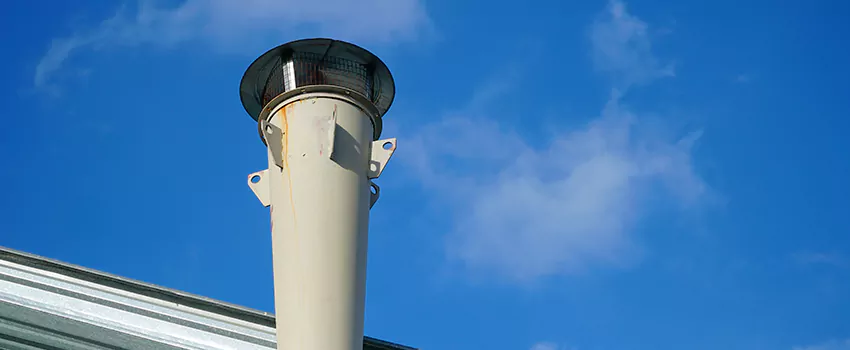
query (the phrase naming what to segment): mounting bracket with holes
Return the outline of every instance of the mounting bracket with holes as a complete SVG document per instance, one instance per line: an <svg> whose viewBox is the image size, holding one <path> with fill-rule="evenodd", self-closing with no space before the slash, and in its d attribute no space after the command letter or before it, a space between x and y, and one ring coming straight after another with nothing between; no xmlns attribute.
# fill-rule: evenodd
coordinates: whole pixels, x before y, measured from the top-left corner
<svg viewBox="0 0 850 350"><path fill-rule="evenodd" d="M260 126L265 140L269 150L271 153L276 165L281 168L284 168L283 155L283 137L284 131L268 122L265 120L260 120Z"/></svg>
<svg viewBox="0 0 850 350"><path fill-rule="evenodd" d="M379 177L389 161L397 147L397 141L395 137L390 139L386 139L374 141L372 143L371 155L369 164L368 175L368 179L374 179Z"/></svg>
<svg viewBox="0 0 850 350"><path fill-rule="evenodd" d="M269 207L271 203L270 195L269 180L269 173L268 169L257 172L248 175L248 184L251 189L255 195L260 201L264 207Z"/></svg>
<svg viewBox="0 0 850 350"><path fill-rule="evenodd" d="M370 209L372 208L379 198L380 196L380 187L376 184L374 182L370 181Z"/></svg>

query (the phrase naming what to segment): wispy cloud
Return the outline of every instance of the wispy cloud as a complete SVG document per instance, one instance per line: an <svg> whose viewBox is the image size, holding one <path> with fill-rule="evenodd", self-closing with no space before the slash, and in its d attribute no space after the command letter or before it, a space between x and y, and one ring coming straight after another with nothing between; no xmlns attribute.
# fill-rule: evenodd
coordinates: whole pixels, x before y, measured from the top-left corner
<svg viewBox="0 0 850 350"><path fill-rule="evenodd" d="M834 253L814 252L799 252L792 255L792 257L797 263L805 265L825 265L834 267L845 268L850 267L850 261L843 255Z"/></svg>
<svg viewBox="0 0 850 350"><path fill-rule="evenodd" d="M647 23L628 13L624 2L618 1L610 1L604 13L597 18L591 26L589 38L592 46L591 55L595 68L610 75L616 87L620 89L625 89L633 85L647 83L661 77L676 75L672 64L661 64L653 53L650 36Z"/></svg>
<svg viewBox="0 0 850 350"><path fill-rule="evenodd" d="M140 0L132 6L123 6L111 17L94 26L89 30L54 39L36 67L34 82L35 87L46 87L70 57L83 51L107 47L132 47L142 45L168 46L192 40L204 40L215 46L224 47L271 37L277 41L294 39L292 32L307 26L315 36L326 35L345 40L384 42L416 39L422 32L431 30L431 22L421 0L369 0L359 1L337 0L322 0L309 2L289 0L188 0L176 7L162 7L152 0Z"/></svg>
<svg viewBox="0 0 850 350"><path fill-rule="evenodd" d="M746 83L750 82L752 78L749 75L745 74L740 74L735 77L735 82L740 83Z"/></svg>
<svg viewBox="0 0 850 350"><path fill-rule="evenodd" d="M478 94L476 106L449 115L430 125L417 127L416 133L405 138L406 162L426 185L438 194L437 199L452 207L457 216L447 243L449 256L472 270L489 272L519 282L533 281L541 277L578 272L594 266L625 266L640 256L640 249L633 236L635 225L649 210L647 202L663 197L680 209L703 203L708 189L692 166L692 148L701 136L700 130L673 137L660 123L650 122L627 107L616 88L599 115L582 128L556 131L556 137L546 142L524 139L510 128L487 116L497 111L482 109L481 97L497 107L502 95L486 88L487 93ZM637 46L624 38L642 38L646 25L627 13L622 3L614 2L609 6L607 20L594 22L592 33L618 28L614 37L592 34L593 54L619 76L631 81L640 77L645 84L658 70L647 43ZM620 88L622 79L615 77L614 86ZM452 191L440 191L451 185Z"/></svg>
<svg viewBox="0 0 850 350"><path fill-rule="evenodd" d="M532 350L565 350L564 348L560 348L557 344L550 342L541 342L534 345L529 349Z"/></svg>
<svg viewBox="0 0 850 350"><path fill-rule="evenodd" d="M850 338L845 340L835 340L820 344L816 345L802 346L796 346L791 349L794 350L850 350Z"/></svg>

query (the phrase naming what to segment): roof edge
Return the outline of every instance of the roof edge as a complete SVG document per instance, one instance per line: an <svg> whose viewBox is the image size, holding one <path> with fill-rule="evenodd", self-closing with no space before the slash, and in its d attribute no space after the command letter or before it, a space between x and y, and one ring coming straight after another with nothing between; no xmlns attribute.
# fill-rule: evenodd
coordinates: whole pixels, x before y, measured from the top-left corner
<svg viewBox="0 0 850 350"><path fill-rule="evenodd" d="M268 327L275 328L275 319L274 314L253 309L193 294L103 272L64 262L0 246L0 260L6 261L73 278L165 301L180 304L200 310ZM378 349L411 350L417 349L365 336L363 345Z"/></svg>

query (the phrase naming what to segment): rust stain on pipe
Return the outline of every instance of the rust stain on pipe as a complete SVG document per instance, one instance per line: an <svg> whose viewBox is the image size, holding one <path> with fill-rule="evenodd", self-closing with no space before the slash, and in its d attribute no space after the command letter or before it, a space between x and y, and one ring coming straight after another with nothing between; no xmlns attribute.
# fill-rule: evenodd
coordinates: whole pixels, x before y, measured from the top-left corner
<svg viewBox="0 0 850 350"><path fill-rule="evenodd" d="M284 132L282 140L283 144L282 147L283 169L286 173L289 187L289 198L293 219L293 224L297 233L297 221L294 203L292 181L290 167L288 163L288 147L289 143L288 140L289 132L288 128L289 124L287 110L292 105L288 105L280 109L280 114L284 127Z"/></svg>
<svg viewBox="0 0 850 350"><path fill-rule="evenodd" d="M288 140L289 132L289 123L287 110L291 108L292 104L282 107L279 113L283 123L284 134L282 139L283 169L286 173L289 188L288 193L292 215L293 225L293 232L297 254L297 258L296 263L300 266L296 269L299 271L298 281L300 293L299 294L299 306L305 305L303 300L304 296L303 283L305 277L303 274L303 268L300 267L302 260L300 246L300 237L298 231L296 212L294 203L291 168L288 163L289 144ZM302 339L299 338L299 346Z"/></svg>

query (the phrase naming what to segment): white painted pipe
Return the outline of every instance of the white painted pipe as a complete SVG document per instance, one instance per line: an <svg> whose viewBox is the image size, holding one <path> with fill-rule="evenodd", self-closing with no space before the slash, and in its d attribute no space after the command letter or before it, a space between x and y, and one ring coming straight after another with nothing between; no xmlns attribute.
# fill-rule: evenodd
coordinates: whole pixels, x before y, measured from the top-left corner
<svg viewBox="0 0 850 350"><path fill-rule="evenodd" d="M378 177L395 149L395 139L373 141L375 116L367 105L342 93L327 92L300 93L279 102L273 100L259 125L268 146L269 169L249 175L249 185L265 205L270 205L273 241L275 303L278 350L361 350L363 345L364 312L369 209L380 194L370 179Z"/></svg>

